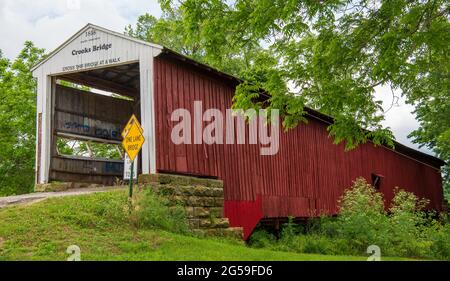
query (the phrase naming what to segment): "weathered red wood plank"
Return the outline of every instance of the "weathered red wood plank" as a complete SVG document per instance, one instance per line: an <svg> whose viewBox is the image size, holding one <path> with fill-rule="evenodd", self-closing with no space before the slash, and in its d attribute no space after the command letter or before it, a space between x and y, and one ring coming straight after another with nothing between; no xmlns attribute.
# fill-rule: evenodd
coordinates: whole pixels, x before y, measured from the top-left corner
<svg viewBox="0 0 450 281"><path fill-rule="evenodd" d="M328 123L309 117L309 124L301 124L295 129L285 132L281 129L279 153L273 156L260 156L260 145L248 144L248 124L246 134L247 144L200 145L196 144L177 146L171 142L170 135L173 124L166 121L176 104L189 110L193 116L193 104L195 100L203 101L203 111L212 108L220 109L225 116L225 109L230 108L235 86L231 81L198 71L195 67L181 64L159 56L155 61L157 76L173 76L161 79L162 85L155 85L155 95L158 107L163 106L164 110L157 110L157 126L164 126L156 130L163 133L157 136L158 149L157 154L160 159L166 159L158 162L158 170L173 172L186 172L190 174L217 177L224 180L225 212L233 226L242 225L247 235L261 217L312 216L320 213L333 214L337 212L337 200L356 178L362 176L371 183L371 173L384 175L380 189L385 195L388 202L393 197L393 187L398 186L432 200L430 207L440 210L442 201L442 191L440 175L436 169L384 147L374 147L371 142L361 145L353 151L345 152L343 144L334 145L326 130ZM177 165L175 160L181 147L186 156L186 169Z"/></svg>

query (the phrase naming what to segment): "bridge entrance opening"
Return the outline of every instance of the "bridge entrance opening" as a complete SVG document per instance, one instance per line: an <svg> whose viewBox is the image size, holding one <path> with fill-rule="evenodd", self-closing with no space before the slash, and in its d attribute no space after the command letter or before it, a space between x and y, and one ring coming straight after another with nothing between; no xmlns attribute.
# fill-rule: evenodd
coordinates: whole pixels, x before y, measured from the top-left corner
<svg viewBox="0 0 450 281"><path fill-rule="evenodd" d="M121 133L130 116L134 114L140 119L139 63L133 63L66 74L52 77L52 136L49 181L76 182L96 183L108 185L116 183L123 178L124 156L121 144L122 139ZM137 167L143 167L139 163Z"/></svg>

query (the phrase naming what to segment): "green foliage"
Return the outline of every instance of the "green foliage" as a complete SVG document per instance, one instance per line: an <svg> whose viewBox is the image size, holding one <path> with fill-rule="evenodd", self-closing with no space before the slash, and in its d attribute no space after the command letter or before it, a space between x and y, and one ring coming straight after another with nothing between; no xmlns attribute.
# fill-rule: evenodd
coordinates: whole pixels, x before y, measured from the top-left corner
<svg viewBox="0 0 450 281"><path fill-rule="evenodd" d="M262 229L256 229L252 234L248 241L249 245L255 248L270 248L271 245L276 242L276 237L272 234Z"/></svg>
<svg viewBox="0 0 450 281"><path fill-rule="evenodd" d="M292 217L288 217L288 222L283 225L281 233L281 237L288 240L300 233L302 232L301 225L296 224L293 222L294 218Z"/></svg>
<svg viewBox="0 0 450 281"><path fill-rule="evenodd" d="M110 144L106 144L93 142L89 142L89 146L92 152L94 157L104 158L113 159L122 159L122 158L118 150L122 150L122 146L120 145ZM85 143L81 143L84 145L85 147Z"/></svg>
<svg viewBox="0 0 450 281"><path fill-rule="evenodd" d="M176 260L196 261L201 260L221 261L239 260L243 261L298 260L365 260L362 256L330 256L292 253L262 249L253 249L229 240L221 239L201 238L190 235L182 235L164 231L156 227L149 227L136 228L134 224L130 223L126 190L118 190L85 195L53 198L30 205L4 208L0 209L0 261L23 260L64 261L69 257L66 252L68 245L78 245L81 250L81 257L82 261L97 260L134 260L138 261L159 260L171 261Z"/></svg>
<svg viewBox="0 0 450 281"><path fill-rule="evenodd" d="M396 189L391 208L390 209L390 228L393 245L398 245L398 250L405 256L424 256L426 252L426 247L429 246L427 241L420 242L423 238L427 239L424 231L433 229L435 221L431 221L431 225L427 225L427 214L422 211L428 204L430 200L421 199L417 198L413 193L406 192L402 190ZM413 241L417 239L418 243L413 243Z"/></svg>
<svg viewBox="0 0 450 281"><path fill-rule="evenodd" d="M385 213L382 194L377 191L363 179L359 177L350 189L345 192L339 204L341 212L335 220L328 220L325 224L325 228L334 229L336 234L328 237L346 239L350 248L357 252L364 252L368 245L374 244L379 246L386 255L397 255L409 257L448 258L433 251L433 236L444 238L450 243L450 236L445 237L445 229L449 223L441 223L433 219L433 213L424 211L430 200L420 199L412 193L396 188L389 210ZM442 249L437 243L434 247Z"/></svg>
<svg viewBox="0 0 450 281"><path fill-rule="evenodd" d="M233 107L245 109L261 106L259 97L261 87L272 95L265 107L279 109L286 129L305 121L303 107L306 105L334 117L335 122L327 128L336 143L345 142L348 150L370 139L376 144L393 145L393 135L390 129L382 126L385 112L381 106L381 96L377 96L374 89L381 84L392 90L381 94L394 96L394 90L398 90L414 108L421 127L410 135L414 141L431 149L441 158L450 163L450 107L449 82L450 24L448 20L449 4L446 0L424 1L410 1L406 0L390 1L340 0L336 1L248 0L229 1L225 0L161 0L160 4L165 16L161 20L140 18L135 29L128 28L131 35L151 34L142 38L159 42L177 50L184 45L191 49L182 53L243 78L248 81L237 88ZM177 42L160 41L158 37L177 38ZM444 182L448 191L450 183L448 171Z"/></svg>
<svg viewBox="0 0 450 281"><path fill-rule="evenodd" d="M118 160L122 159L121 154L119 151L123 151L123 149L120 145L114 144L99 143L91 141L84 141L78 140L68 139L57 137L56 142L57 147L59 154L66 155L71 155L85 157L105 158L110 159L114 159Z"/></svg>
<svg viewBox="0 0 450 281"><path fill-rule="evenodd" d="M56 144L57 150L60 154L65 155L75 155L75 151L72 143L73 141L68 139L60 138L58 137L56 140Z"/></svg>
<svg viewBox="0 0 450 281"><path fill-rule="evenodd" d="M58 218L62 222L76 226L83 229L101 229L105 230L117 227L117 226L128 222L128 215L125 208L127 201L125 196L120 196L116 193L103 193L99 196L88 196L80 200L76 200L76 198L68 198L66 202L70 204L63 204L51 205L48 211L59 215L54 215L54 218ZM75 213L74 210L78 210Z"/></svg>
<svg viewBox="0 0 450 281"><path fill-rule="evenodd" d="M76 84L74 83L63 80L58 80L57 82L61 85L67 87L69 87L85 91L90 91L90 87L83 85Z"/></svg>
<svg viewBox="0 0 450 281"><path fill-rule="evenodd" d="M299 235L292 238L289 243L290 247L294 249L297 249L302 252L307 253L339 254L339 253L343 252L340 247L340 243L337 243L337 239L330 239L324 236L319 235L315 234L309 235ZM352 251L350 254L357 254Z"/></svg>
<svg viewBox="0 0 450 281"><path fill-rule="evenodd" d="M339 202L340 213L335 221L328 221L329 224L333 224L337 232L337 236L344 237L350 240L354 247L363 252L368 245L375 244L383 248L388 246L386 238L389 234L388 219L384 210L384 206L383 195L377 191L362 178L358 178L350 189L346 190L342 198ZM332 228L332 226L326 226L326 228Z"/></svg>
<svg viewBox="0 0 450 281"><path fill-rule="evenodd" d="M449 259L450 255L450 223L447 222L443 227L438 226L437 231L431 231L428 235L428 236L432 242L430 249L432 252L434 257L438 258L439 259Z"/></svg>
<svg viewBox="0 0 450 281"><path fill-rule="evenodd" d="M26 41L23 49L12 63L0 53L0 138L0 195L18 194L25 193L32 191L34 184L35 150L36 112L36 94L35 90L36 84L29 69L43 57L44 50L36 48L30 41Z"/></svg>
<svg viewBox="0 0 450 281"><path fill-rule="evenodd" d="M131 218L135 226L139 228L157 227L158 228L176 233L180 233L185 234L189 233L189 229L185 212L183 207L178 205L174 206L170 206L170 202L165 196L157 195L150 186L142 190L138 191L133 199L133 208L131 214Z"/></svg>
<svg viewBox="0 0 450 281"><path fill-rule="evenodd" d="M227 39L217 37L217 40L210 41L204 39L214 35L212 30L206 29L199 25L202 21L196 22L197 17L203 17L202 12L196 13L195 18L188 19L185 15L183 9L166 5L161 1L162 8L164 7L162 16L158 19L151 15L147 14L141 15L136 22L135 26L129 25L125 28L125 34L154 43L160 44L181 54L216 68L224 72L239 76L253 82L260 82L260 79L266 79L268 66L277 64L276 60L256 42L242 46L228 44ZM212 16L220 11L219 7L209 12ZM216 24L220 24L224 19L216 19ZM204 3L207 5L215 5L212 3ZM220 57L214 53L222 53Z"/></svg>
<svg viewBox="0 0 450 281"><path fill-rule="evenodd" d="M450 224L447 217L443 217L438 220L434 219L435 214L423 210L429 202L403 190L397 189L388 212L384 211L384 203L382 194L377 191L363 179L359 178L354 183L352 187L346 191L339 202L340 212L336 218L324 217L310 221L303 232L291 220L283 226L281 238L277 241L265 239L260 233L256 232L256 241L255 245L277 250L290 251L305 253L360 255L364 255L369 245L376 245L381 248L382 256L390 255L419 258L441 259L446 260L450 259Z"/></svg>

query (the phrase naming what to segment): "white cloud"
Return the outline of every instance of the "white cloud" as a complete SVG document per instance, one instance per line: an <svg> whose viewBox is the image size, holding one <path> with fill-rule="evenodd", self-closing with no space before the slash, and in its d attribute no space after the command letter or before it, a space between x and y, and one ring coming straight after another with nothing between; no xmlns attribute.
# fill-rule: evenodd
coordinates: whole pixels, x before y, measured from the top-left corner
<svg viewBox="0 0 450 281"><path fill-rule="evenodd" d="M122 32L126 25L135 23L138 16L147 12L158 17L161 13L157 0L135 0L131 1L121 0L112 0L108 1L98 0L42 0L38 1L20 0L1 0L0 7L0 48L6 57L13 58L19 53L22 48L25 41L30 40L34 42L36 46L44 48L49 52L54 49L81 28L88 23L93 23L115 31Z"/></svg>
<svg viewBox="0 0 450 281"><path fill-rule="evenodd" d="M401 143L419 150L426 153L434 155L434 153L425 147L420 148L417 144L412 143L410 139L407 137L410 133L418 128L419 124L415 118L414 112L414 108L411 104L406 104L405 98L401 96L401 91L398 90L394 90L395 98L389 86L378 86L376 89L376 98L383 101L383 107L386 112L385 119L382 124L387 127L390 127L392 131L393 131L397 141Z"/></svg>

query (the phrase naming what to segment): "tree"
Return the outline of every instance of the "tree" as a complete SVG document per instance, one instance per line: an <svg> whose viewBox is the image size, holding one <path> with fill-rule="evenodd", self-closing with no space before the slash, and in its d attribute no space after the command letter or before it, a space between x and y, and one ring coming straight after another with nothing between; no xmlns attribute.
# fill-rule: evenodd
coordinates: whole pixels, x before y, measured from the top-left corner
<svg viewBox="0 0 450 281"><path fill-rule="evenodd" d="M277 62L268 55L268 51L263 49L258 42L248 43L245 48L229 45L224 42L206 42L202 36L191 30L193 27L187 24L181 13L181 10L177 8L166 8L159 19L147 13L139 17L135 26L129 25L125 28L125 33L130 36L150 42L159 44L188 57L216 68L224 72L244 78L246 74L253 75L259 71L249 71L257 64L259 69L263 69L260 63L275 65ZM215 49L214 53L209 49ZM216 56L218 52L222 56ZM205 47L208 43L209 48Z"/></svg>
<svg viewBox="0 0 450 281"><path fill-rule="evenodd" d="M32 191L34 184L35 149L36 113L36 84L29 69L40 60L44 54L44 50L35 47L32 42L28 41L24 44L24 48L12 63L0 53L0 132L0 194L18 194Z"/></svg>
<svg viewBox="0 0 450 281"><path fill-rule="evenodd" d="M444 0L421 1L417 0L370 1L366 0L303 1L293 0L239 0L235 1L217 0L160 0L161 7L165 15L170 14L176 15L176 28L171 29L172 22L167 27L181 38L177 43L196 47L197 52L192 57L200 55L203 61L222 70L226 69L230 57L242 60L247 50L252 50L249 62L231 73L241 75L246 81L236 89L234 108L244 108L264 106L255 102L261 88L270 93L271 97L264 107L280 109L285 128L291 128L304 121L304 106L308 106L333 116L336 121L327 128L336 143L345 142L348 150L370 139L376 144L385 144L393 146L393 135L390 129L381 125L385 113L381 106L380 96L376 96L374 88L379 85L388 85L393 92L399 89L409 104L414 105L420 128L411 134L415 142L430 148L440 157L450 163L450 109L449 80L450 26L449 19L450 5ZM147 29L153 30L154 34L143 39L149 40L170 35L157 27L162 21L154 19L148 25L142 24L139 33Z"/></svg>

